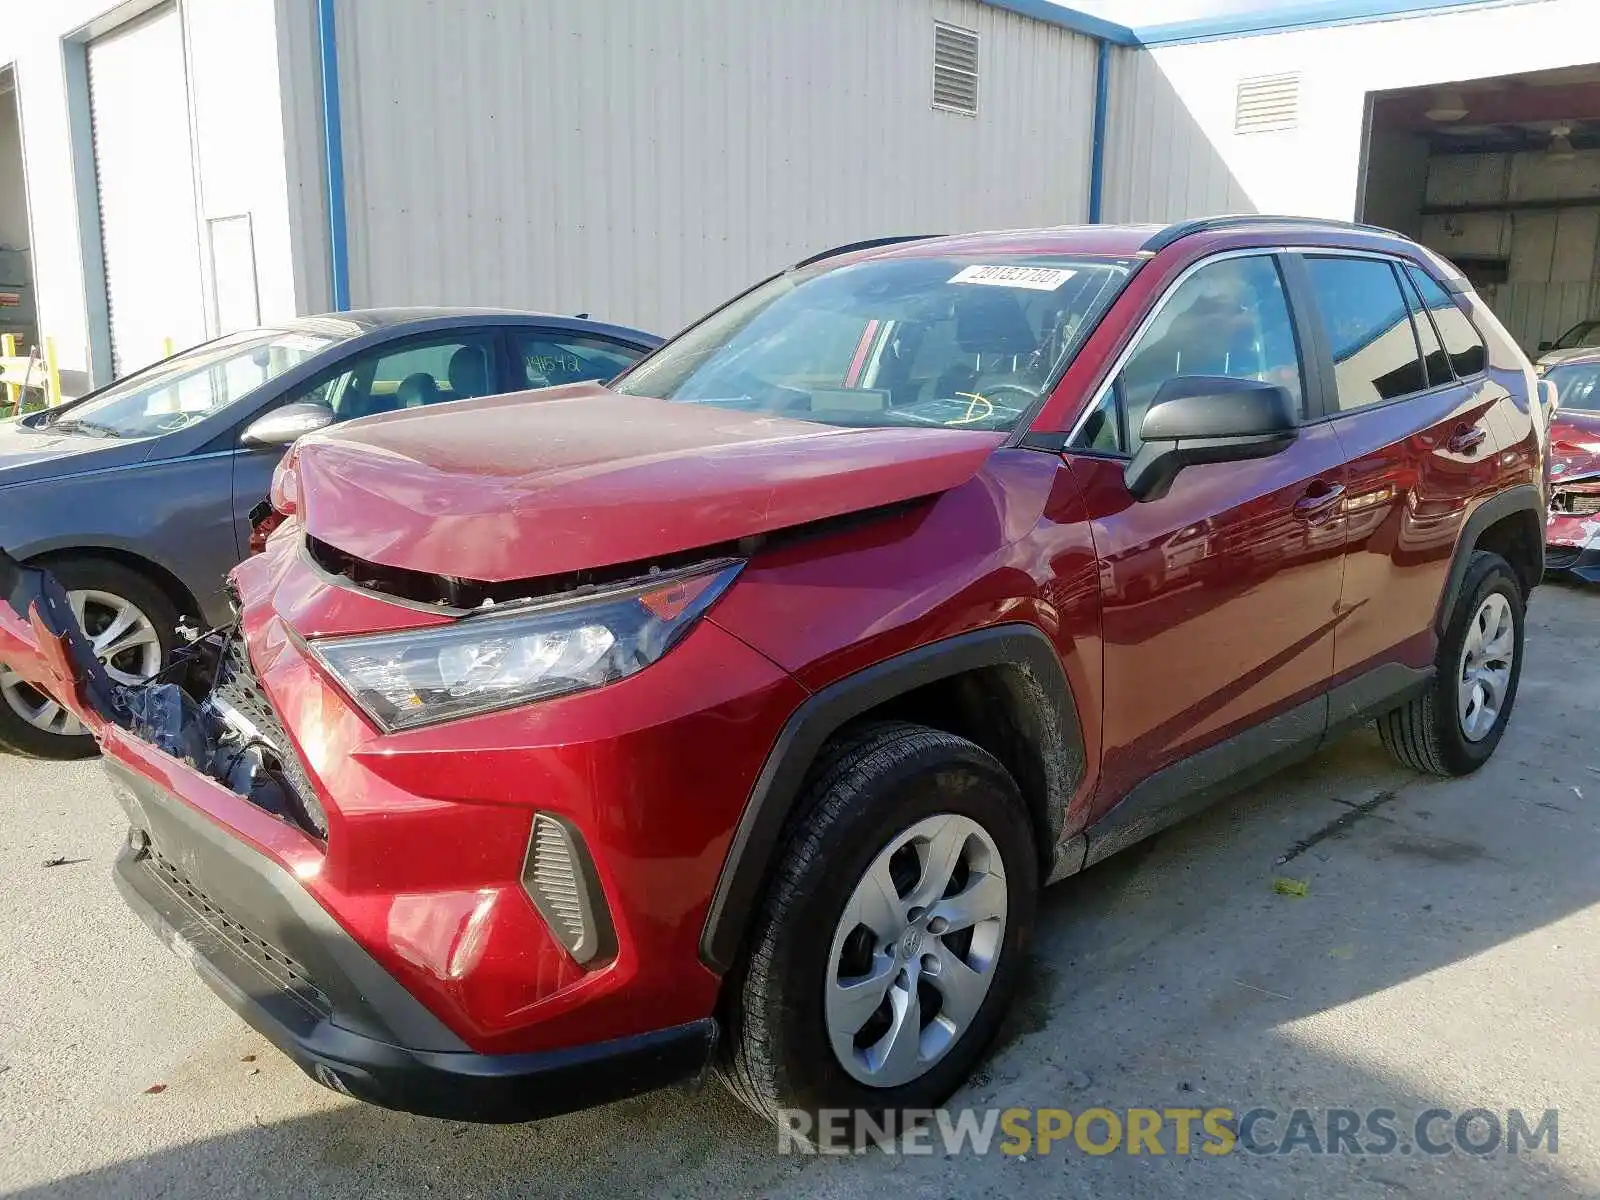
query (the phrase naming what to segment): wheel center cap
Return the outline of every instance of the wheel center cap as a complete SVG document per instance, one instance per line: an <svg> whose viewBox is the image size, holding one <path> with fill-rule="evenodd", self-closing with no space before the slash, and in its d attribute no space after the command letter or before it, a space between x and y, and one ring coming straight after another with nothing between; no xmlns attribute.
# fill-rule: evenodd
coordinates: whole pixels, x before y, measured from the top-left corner
<svg viewBox="0 0 1600 1200"><path fill-rule="evenodd" d="M906 932L901 941L901 952L903 957L910 958L919 952L923 944L924 934L920 928L914 927Z"/></svg>

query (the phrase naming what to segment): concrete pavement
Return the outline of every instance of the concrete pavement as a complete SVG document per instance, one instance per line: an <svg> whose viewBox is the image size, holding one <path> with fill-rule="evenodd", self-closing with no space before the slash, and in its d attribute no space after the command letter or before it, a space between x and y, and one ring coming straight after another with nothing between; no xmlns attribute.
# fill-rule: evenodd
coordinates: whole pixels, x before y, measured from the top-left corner
<svg viewBox="0 0 1600 1200"><path fill-rule="evenodd" d="M123 908L108 877L123 823L96 764L51 765L0 758L0 1190L17 1197L404 1196L923 1196L1316 1197L1600 1195L1600 684L1600 593L1550 585L1535 594L1519 708L1496 760L1469 781L1422 780L1393 765L1367 732L1051 891L1043 902L1032 974L997 1054L953 1105L1271 1109L1394 1108L1402 1124L1425 1108L1559 1110L1559 1153L1350 1155L1092 1156L1068 1147L1049 1155L780 1157L775 1136L710 1083L521 1128L468 1127L364 1108L314 1086L223 1006ZM1303 898L1274 892L1277 877L1305 881ZM1282 1119L1257 1137L1282 1137Z"/></svg>

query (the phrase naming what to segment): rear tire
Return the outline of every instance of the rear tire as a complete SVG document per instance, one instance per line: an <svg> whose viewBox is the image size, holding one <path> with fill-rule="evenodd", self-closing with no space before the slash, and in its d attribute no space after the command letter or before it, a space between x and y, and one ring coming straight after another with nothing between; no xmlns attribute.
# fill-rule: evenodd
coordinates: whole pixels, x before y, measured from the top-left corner
<svg viewBox="0 0 1600 1200"><path fill-rule="evenodd" d="M1497 554L1481 550L1474 553L1436 656L1435 674L1426 691L1377 721L1382 743L1400 763L1422 773L1454 778L1473 773L1489 760L1502 737L1514 705L1522 667L1525 627L1525 601L1520 581L1509 564Z"/></svg>
<svg viewBox="0 0 1600 1200"><path fill-rule="evenodd" d="M106 644L112 650L130 636L143 638L142 627L147 626L155 641L135 644L113 656L112 667L131 679L152 663L165 664L172 650L179 614L166 593L145 576L118 563L88 557L63 559L49 563L48 567L71 597L92 596L99 598L90 604L91 630L95 620L105 620L115 609L107 600L125 604L137 618L127 634ZM31 688L12 681L0 688L0 749L42 759L71 760L91 758L98 753L98 744L88 732L60 732L41 727L38 715L31 720L22 710L36 712L49 698ZM6 681L6 669L0 664L0 681Z"/></svg>
<svg viewBox="0 0 1600 1200"><path fill-rule="evenodd" d="M1015 783L998 761L971 742L926 727L896 723L869 726L835 744L816 764L746 956L729 984L728 1033L719 1070L732 1091L755 1112L782 1125L782 1110L857 1109L880 1119L890 1111L936 1107L961 1085L993 1040L1012 997L1031 933L1040 869L1031 820ZM885 880L895 896L875 886Z"/></svg>

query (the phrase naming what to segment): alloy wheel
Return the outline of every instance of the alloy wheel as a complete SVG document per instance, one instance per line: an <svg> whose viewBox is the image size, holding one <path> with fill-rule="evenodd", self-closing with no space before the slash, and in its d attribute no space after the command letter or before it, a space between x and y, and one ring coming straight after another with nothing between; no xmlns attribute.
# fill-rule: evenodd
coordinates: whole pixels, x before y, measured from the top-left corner
<svg viewBox="0 0 1600 1200"><path fill-rule="evenodd" d="M951 1049L971 1025L992 985L1004 940L1009 895L1001 855L992 836L978 823L962 815L940 814L919 821L892 839L875 858L851 893L832 940L825 996L825 1017L830 1043L842 1067L856 1080L872 1087L895 1088L923 1076Z"/></svg>
<svg viewBox="0 0 1600 1200"><path fill-rule="evenodd" d="M1463 735L1471 742L1481 741L1492 731L1504 706L1509 689L1515 650L1515 625L1511 605L1504 595L1494 591L1485 598L1468 626L1458 673L1458 714Z"/></svg>
<svg viewBox="0 0 1600 1200"><path fill-rule="evenodd" d="M123 684L136 684L155 674L161 668L162 652L160 636L152 620L140 609L123 597L97 590L69 591L68 600L95 654L113 681ZM77 736L87 732L75 716L53 698L24 681L18 673L0 665L0 696L16 714L33 727L59 736Z"/></svg>

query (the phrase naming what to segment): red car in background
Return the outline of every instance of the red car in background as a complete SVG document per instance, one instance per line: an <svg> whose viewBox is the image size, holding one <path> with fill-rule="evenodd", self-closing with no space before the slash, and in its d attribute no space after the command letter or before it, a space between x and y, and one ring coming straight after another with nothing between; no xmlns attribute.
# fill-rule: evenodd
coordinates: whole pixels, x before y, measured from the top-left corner
<svg viewBox="0 0 1600 1200"><path fill-rule="evenodd" d="M1517 697L1526 598L1543 573L1546 428L1532 367L1455 269L1397 234L1335 223L1248 216L1152 227L1082 227L881 241L819 254L739 296L615 380L361 419L302 440L277 473L272 501L288 519L234 575L238 622L195 642L172 681L124 689L103 676L51 577L0 558L0 659L57 694L95 731L132 828L116 877L129 903L242 1014L324 1085L374 1103L458 1119L519 1120L615 1098L717 1066L755 1111L929 1109L948 1098L988 1047L1024 968L1038 892L1367 721L1403 764L1442 776L1474 772L1496 749Z"/></svg>
<svg viewBox="0 0 1600 1200"><path fill-rule="evenodd" d="M1567 359L1550 368L1544 377L1557 388L1559 402L1550 432L1550 514L1547 532L1546 569L1568 573L1587 582L1600 582L1600 349Z"/></svg>

